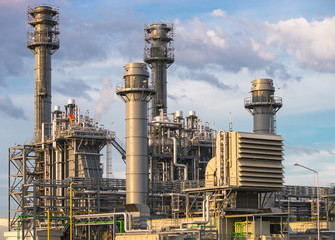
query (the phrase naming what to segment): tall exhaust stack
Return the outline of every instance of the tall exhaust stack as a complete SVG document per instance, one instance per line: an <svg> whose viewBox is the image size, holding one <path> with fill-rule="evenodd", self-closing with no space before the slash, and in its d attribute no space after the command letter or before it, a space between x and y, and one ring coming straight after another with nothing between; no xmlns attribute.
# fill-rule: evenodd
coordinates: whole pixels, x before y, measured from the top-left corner
<svg viewBox="0 0 335 240"><path fill-rule="evenodd" d="M129 212L132 212L133 216L149 216L150 212L146 202L148 194L148 148L147 125L147 105L154 93L153 89L149 88L149 81L148 83L149 74L146 63L130 63L125 66L125 71L123 76L124 80L123 84L117 86L116 92L126 104L126 207Z"/></svg>
<svg viewBox="0 0 335 240"><path fill-rule="evenodd" d="M28 23L30 27L28 31L27 42L27 47L35 56L35 92L34 96L35 100L35 138L36 142L40 142L42 138L42 134L44 131L44 135L48 135L48 127L47 125L51 123L51 56L59 47L59 37L58 39L59 32L58 28L59 16L59 12L58 8L42 5L44 6L37 6L33 8L28 8ZM42 131L42 123L44 123L45 129Z"/></svg>
<svg viewBox="0 0 335 240"><path fill-rule="evenodd" d="M145 26L145 37L146 45L145 43L144 61L150 66L151 70L151 77L154 89L156 91L156 95L153 97L152 104L152 119L156 116L160 115L161 108L165 114L167 111L167 69L171 66L174 61L173 34L173 25L171 24L160 23L150 24L150 27Z"/></svg>
<svg viewBox="0 0 335 240"><path fill-rule="evenodd" d="M252 81L252 86L251 91L252 97L246 98L244 105L246 109L253 117L253 125L254 127L253 132L259 134L275 134L275 115L282 106L282 98L274 96L275 90L272 79L256 79Z"/></svg>

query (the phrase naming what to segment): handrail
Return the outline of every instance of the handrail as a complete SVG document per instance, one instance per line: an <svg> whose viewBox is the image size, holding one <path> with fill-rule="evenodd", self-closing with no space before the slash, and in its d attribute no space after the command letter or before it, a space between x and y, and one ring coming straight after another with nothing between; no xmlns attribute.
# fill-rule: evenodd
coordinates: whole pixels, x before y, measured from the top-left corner
<svg viewBox="0 0 335 240"><path fill-rule="evenodd" d="M248 97L244 99L244 104L248 105L254 103L260 103L277 104L282 104L282 98L277 96L271 97L259 96L255 96L257 97Z"/></svg>

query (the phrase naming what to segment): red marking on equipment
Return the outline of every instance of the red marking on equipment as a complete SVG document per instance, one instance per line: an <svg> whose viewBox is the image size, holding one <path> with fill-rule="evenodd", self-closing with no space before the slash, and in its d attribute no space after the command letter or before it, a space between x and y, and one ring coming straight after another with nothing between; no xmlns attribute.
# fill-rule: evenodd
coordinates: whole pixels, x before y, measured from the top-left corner
<svg viewBox="0 0 335 240"><path fill-rule="evenodd" d="M71 125L72 123L73 115L71 114L69 114Z"/></svg>

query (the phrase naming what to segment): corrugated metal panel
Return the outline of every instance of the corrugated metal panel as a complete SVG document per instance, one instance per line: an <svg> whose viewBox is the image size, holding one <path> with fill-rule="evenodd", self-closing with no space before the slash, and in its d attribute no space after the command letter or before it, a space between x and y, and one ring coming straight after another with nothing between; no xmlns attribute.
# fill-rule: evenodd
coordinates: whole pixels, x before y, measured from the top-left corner
<svg viewBox="0 0 335 240"><path fill-rule="evenodd" d="M281 169L283 168L272 168L274 169L268 168L259 168L256 166L246 167L240 166L240 169L243 171L259 172L272 173L283 173L285 172Z"/></svg>
<svg viewBox="0 0 335 240"><path fill-rule="evenodd" d="M237 132L237 147L238 186L243 188L256 187L267 189L278 189L282 187L284 182L283 169L282 161L284 160L283 155L283 140L281 136L277 135L264 135L249 133L243 133Z"/></svg>

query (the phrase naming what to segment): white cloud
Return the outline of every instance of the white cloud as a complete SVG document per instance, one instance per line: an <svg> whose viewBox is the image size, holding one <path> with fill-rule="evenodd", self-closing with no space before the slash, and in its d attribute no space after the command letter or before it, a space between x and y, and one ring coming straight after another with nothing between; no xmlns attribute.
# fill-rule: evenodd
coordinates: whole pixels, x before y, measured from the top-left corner
<svg viewBox="0 0 335 240"><path fill-rule="evenodd" d="M264 69L265 66L274 60L275 56L255 40L258 32L254 32L242 21L237 21L233 18L229 18L222 20L218 20L213 23L209 23L206 19L195 18L189 21L181 21L179 20L175 22L176 36L176 58L179 64L191 68L204 68L209 64L214 64L220 66L225 70L233 72L238 72L244 68L248 68L251 72L259 69ZM230 26L230 30L226 28L226 24Z"/></svg>
<svg viewBox="0 0 335 240"><path fill-rule="evenodd" d="M110 79L109 78L105 78L102 80L102 84L103 88L100 93L99 102L98 106L96 107L95 114L95 119L96 121L100 121L102 115L108 112L110 109L114 100L115 93L115 89L112 84Z"/></svg>
<svg viewBox="0 0 335 240"><path fill-rule="evenodd" d="M313 185L313 172L305 169L293 166L293 163L296 162L300 164L310 168L318 172L319 176L320 186L329 186L329 184L335 182L335 175L334 177L335 167L334 163L335 159L335 147L332 145L323 145L320 149L307 146L287 146L285 151L286 157L285 156L286 176L286 185Z"/></svg>
<svg viewBox="0 0 335 240"><path fill-rule="evenodd" d="M335 17L327 18L321 21L313 21L309 22L304 18L290 19L273 24L265 21L265 30L267 35L266 42L268 45L275 44L282 50L286 51L287 54L291 55L297 59L303 67L321 71L335 72L335 27Z"/></svg>
<svg viewBox="0 0 335 240"><path fill-rule="evenodd" d="M259 57L265 60L272 61L275 59L275 55L268 50L263 44L256 39L254 38L250 38L251 46L253 51L257 53L258 53Z"/></svg>
<svg viewBox="0 0 335 240"><path fill-rule="evenodd" d="M207 36L213 44L214 45L220 48L225 48L226 46L226 42L224 38L224 36L219 36L218 33L212 30L208 30L207 32Z"/></svg>
<svg viewBox="0 0 335 240"><path fill-rule="evenodd" d="M24 0L13 0L9 1L4 0L0 1L0 6L1 8L6 7L18 7L22 8L22 5L23 7L26 3L26 1Z"/></svg>
<svg viewBox="0 0 335 240"><path fill-rule="evenodd" d="M221 17L226 18L227 16L227 15L226 11L224 11L221 9L215 9L217 10L213 10L211 13L212 16Z"/></svg>

